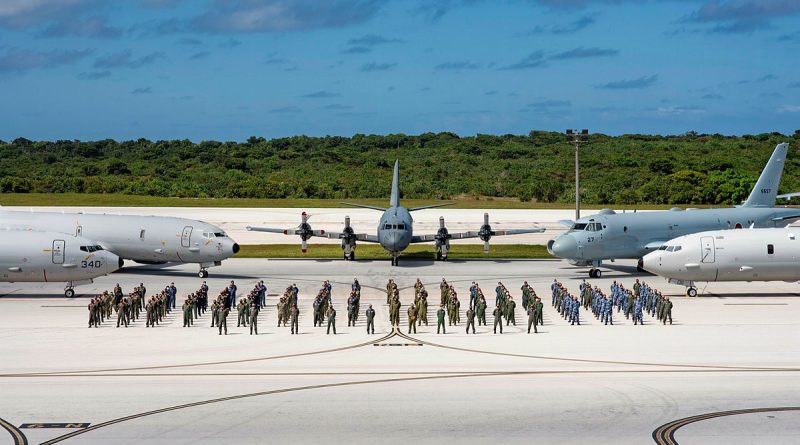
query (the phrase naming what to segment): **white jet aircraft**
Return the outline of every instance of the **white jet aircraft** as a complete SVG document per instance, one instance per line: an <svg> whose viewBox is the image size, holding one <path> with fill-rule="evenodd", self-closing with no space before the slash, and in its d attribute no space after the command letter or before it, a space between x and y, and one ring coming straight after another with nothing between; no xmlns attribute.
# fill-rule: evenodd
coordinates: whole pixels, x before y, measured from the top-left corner
<svg viewBox="0 0 800 445"><path fill-rule="evenodd" d="M13 230L2 230L0 234L0 243L3 247L0 251L0 282L66 282L65 296L70 298L75 296L73 286L91 283L94 278L106 275L121 267L122 260L116 255L106 250L96 242L84 238L62 233Z"/></svg>
<svg viewBox="0 0 800 445"><path fill-rule="evenodd" d="M170 217L98 214L14 211L0 210L0 228L57 232L85 237L96 241L99 245L123 259L145 264L182 263L198 263L200 267L199 275L202 279L208 276L207 268L221 265L222 261L236 254L241 247L220 228L202 221Z"/></svg>
<svg viewBox="0 0 800 445"><path fill-rule="evenodd" d="M652 273L665 277L671 283L687 286L687 296L693 297L697 295L696 282L740 281L800 281L800 265L797 260L800 256L800 231L796 226L786 228L760 228L708 231L679 237L667 242L657 250L648 254L643 257L643 268Z"/></svg>

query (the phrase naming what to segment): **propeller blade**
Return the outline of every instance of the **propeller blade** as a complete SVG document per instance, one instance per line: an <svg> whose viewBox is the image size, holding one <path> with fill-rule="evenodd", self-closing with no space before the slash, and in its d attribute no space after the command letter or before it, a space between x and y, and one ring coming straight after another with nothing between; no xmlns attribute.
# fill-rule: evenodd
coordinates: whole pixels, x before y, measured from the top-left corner
<svg viewBox="0 0 800 445"><path fill-rule="evenodd" d="M301 249L302 253L306 253L308 249L307 241L306 240L302 240L301 245Z"/></svg>
<svg viewBox="0 0 800 445"><path fill-rule="evenodd" d="M443 216L440 216L439 220L440 226L440 228L445 228L445 221Z"/></svg>
<svg viewBox="0 0 800 445"><path fill-rule="evenodd" d="M344 225L345 223L345 228L351 227L350 226L350 218L349 216L345 216L345 220Z"/></svg>
<svg viewBox="0 0 800 445"><path fill-rule="evenodd" d="M487 241L485 241L484 244L484 254L488 254L490 250L490 243Z"/></svg>
<svg viewBox="0 0 800 445"><path fill-rule="evenodd" d="M488 213L484 213L484 224L487 225L489 224L489 215Z"/></svg>

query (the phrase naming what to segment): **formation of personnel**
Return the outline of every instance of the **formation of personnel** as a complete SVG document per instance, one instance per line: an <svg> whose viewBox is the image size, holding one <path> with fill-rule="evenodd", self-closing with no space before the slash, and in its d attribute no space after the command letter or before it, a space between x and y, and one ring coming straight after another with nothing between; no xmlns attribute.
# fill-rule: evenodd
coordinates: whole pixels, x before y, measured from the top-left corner
<svg viewBox="0 0 800 445"><path fill-rule="evenodd" d="M647 314L664 324L672 322L672 302L658 291L637 279L630 290L614 280L608 296L598 287L582 281L575 296L563 285L555 279L551 286L553 307L571 325L581 325L580 308L591 312L601 324L614 325L613 312L621 313L635 325L644 324L643 315ZM177 295L177 289L173 283L148 298L146 287L142 283L126 295L119 284L95 297L89 303L89 327L96 327L116 314L116 327L127 327L145 313L146 328L162 324L173 308L173 296ZM227 317L234 308L237 312L237 327L249 327L251 335L258 335L258 320L260 312L266 302L266 286L260 280L244 298L235 299L236 285L232 280L211 303L211 328L216 327L220 335L227 334ZM446 327L460 325L461 306L455 287L442 278L440 285L440 305L436 312L437 333L446 333ZM503 326L516 325L516 304L514 298L502 282L497 282L492 332L503 334ZM332 284L325 280L313 302L314 327L327 325L327 333L336 334L336 311L332 303ZM278 327L291 325L291 334L299 334L299 318L298 287L294 284L288 286L277 302ZM417 326L428 325L428 291L418 278L414 285L414 299L406 308L408 334L417 333ZM469 304L464 314L466 319L465 333L476 333L476 318L478 326L486 326L487 304L485 296L477 282L471 282ZM181 307L184 327L192 327L209 307L208 286L204 280L199 289L187 295ZM542 301L526 280L520 289L522 305L528 318L528 332L538 333L538 327L544 325ZM400 327L402 303L398 286L392 279L386 285L389 319L392 327ZM361 284L354 278L347 301L348 327L355 326L360 314ZM367 333L374 334L376 310L370 304L365 311Z"/></svg>
<svg viewBox="0 0 800 445"><path fill-rule="evenodd" d="M441 284L440 282L441 301L440 305L446 309L446 312L449 326L460 324L460 310L461 304L458 298L457 293L453 285L450 285L443 277Z"/></svg>
<svg viewBox="0 0 800 445"><path fill-rule="evenodd" d="M321 327L328 313L328 309L332 306L332 298L331 291L332 287L328 281L325 280L313 303L314 315L314 327L319 326Z"/></svg>
<svg viewBox="0 0 800 445"><path fill-rule="evenodd" d="M295 283L286 288L276 304L278 321L276 322L279 328L282 324L285 328L287 322L292 324L292 316L293 308L297 308L299 291Z"/></svg>
<svg viewBox="0 0 800 445"><path fill-rule="evenodd" d="M355 326L360 311L360 307L361 285L355 277L351 287L351 291L347 301L348 322L348 326Z"/></svg>

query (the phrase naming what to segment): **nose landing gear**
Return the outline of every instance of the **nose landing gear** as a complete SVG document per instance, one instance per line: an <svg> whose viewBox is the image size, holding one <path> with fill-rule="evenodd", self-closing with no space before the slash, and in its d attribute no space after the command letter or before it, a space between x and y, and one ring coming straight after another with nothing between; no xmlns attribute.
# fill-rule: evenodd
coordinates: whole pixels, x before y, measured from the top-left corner
<svg viewBox="0 0 800 445"><path fill-rule="evenodd" d="M692 298L697 296L697 289L693 287L689 287L686 291L686 296Z"/></svg>

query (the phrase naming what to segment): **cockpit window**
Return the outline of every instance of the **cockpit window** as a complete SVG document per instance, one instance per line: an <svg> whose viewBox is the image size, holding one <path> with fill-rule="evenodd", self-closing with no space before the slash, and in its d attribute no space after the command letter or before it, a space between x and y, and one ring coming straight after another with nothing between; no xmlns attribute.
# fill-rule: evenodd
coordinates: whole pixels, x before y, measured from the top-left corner
<svg viewBox="0 0 800 445"><path fill-rule="evenodd" d="M666 250L668 246L664 245L663 245L657 250Z"/></svg>
<svg viewBox="0 0 800 445"><path fill-rule="evenodd" d="M405 225L403 224L398 224L397 228L401 230L405 230Z"/></svg>
<svg viewBox="0 0 800 445"><path fill-rule="evenodd" d="M226 237L226 234L223 232L217 232L213 234L215 235L213 236L218 237Z"/></svg>
<svg viewBox="0 0 800 445"><path fill-rule="evenodd" d="M384 229L389 230L393 227L392 226L391 224L385 224Z"/></svg>
<svg viewBox="0 0 800 445"><path fill-rule="evenodd" d="M674 250L672 251L676 252L680 251L682 248L682 246L678 245L679 246L674 246Z"/></svg>
<svg viewBox="0 0 800 445"><path fill-rule="evenodd" d="M576 223L571 227L570 231L581 231L586 229L587 225L586 223Z"/></svg>
<svg viewBox="0 0 800 445"><path fill-rule="evenodd" d="M89 245L87 246L80 246L80 251L91 252L100 251L105 250L99 245Z"/></svg>

